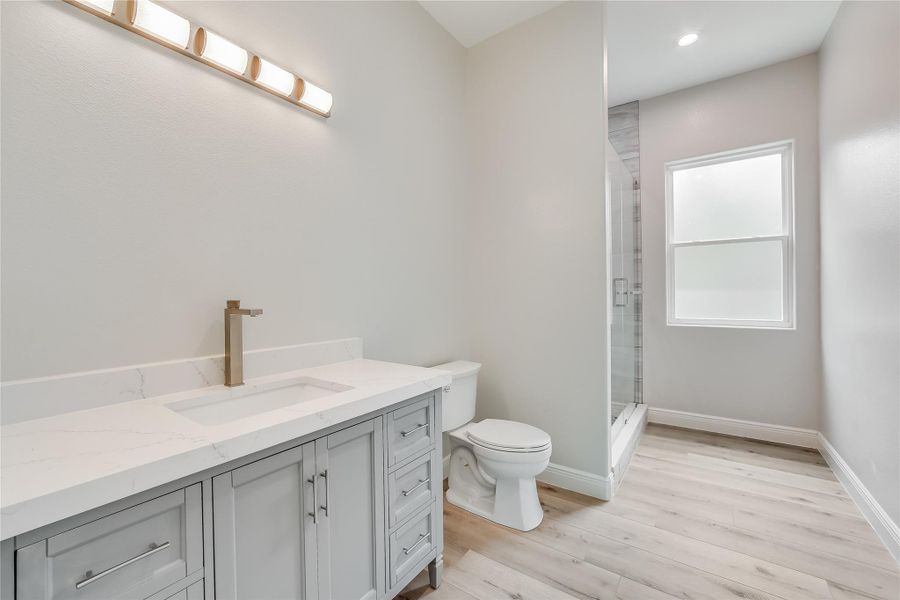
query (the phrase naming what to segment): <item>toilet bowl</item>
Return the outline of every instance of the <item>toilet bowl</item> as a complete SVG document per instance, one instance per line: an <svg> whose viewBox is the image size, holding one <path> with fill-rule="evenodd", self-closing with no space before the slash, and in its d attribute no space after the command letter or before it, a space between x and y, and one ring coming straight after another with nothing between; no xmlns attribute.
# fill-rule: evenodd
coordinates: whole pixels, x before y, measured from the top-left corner
<svg viewBox="0 0 900 600"><path fill-rule="evenodd" d="M473 513L506 526L525 531L531 530L541 523L543 512L538 497L535 478L548 467L552 449L550 436L538 428L514 421L489 419L474 423L476 379L481 365L465 361L455 361L434 368L450 371L453 376L453 384L444 390L442 415L444 419L442 428L449 434L450 450L449 484L446 496L448 502Z"/></svg>

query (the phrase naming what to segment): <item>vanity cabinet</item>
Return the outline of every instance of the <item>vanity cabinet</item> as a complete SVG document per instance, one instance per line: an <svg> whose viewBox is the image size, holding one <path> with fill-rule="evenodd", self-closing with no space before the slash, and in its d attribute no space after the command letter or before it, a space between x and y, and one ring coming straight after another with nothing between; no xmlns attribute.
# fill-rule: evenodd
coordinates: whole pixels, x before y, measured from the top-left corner
<svg viewBox="0 0 900 600"><path fill-rule="evenodd" d="M14 553L4 552L4 566L15 563L15 600L97 599L192 600L390 600L427 565L433 586L439 585L442 555L440 391L434 391L271 449L14 538Z"/></svg>
<svg viewBox="0 0 900 600"><path fill-rule="evenodd" d="M259 600L308 599L374 600L384 589L384 554L380 550L384 539L382 418L378 417L213 478L213 508L216 596L218 600L255 599Z"/></svg>

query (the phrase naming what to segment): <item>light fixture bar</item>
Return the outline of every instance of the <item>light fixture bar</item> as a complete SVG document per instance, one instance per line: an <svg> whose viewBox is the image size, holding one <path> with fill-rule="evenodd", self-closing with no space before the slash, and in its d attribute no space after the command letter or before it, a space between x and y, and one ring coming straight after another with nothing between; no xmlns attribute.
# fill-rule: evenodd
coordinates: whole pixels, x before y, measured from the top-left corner
<svg viewBox="0 0 900 600"><path fill-rule="evenodd" d="M330 93L261 58L202 26L193 31L189 21L157 3L150 0L64 0L65 2L204 64L251 85L285 101L326 118L331 116L333 98Z"/></svg>

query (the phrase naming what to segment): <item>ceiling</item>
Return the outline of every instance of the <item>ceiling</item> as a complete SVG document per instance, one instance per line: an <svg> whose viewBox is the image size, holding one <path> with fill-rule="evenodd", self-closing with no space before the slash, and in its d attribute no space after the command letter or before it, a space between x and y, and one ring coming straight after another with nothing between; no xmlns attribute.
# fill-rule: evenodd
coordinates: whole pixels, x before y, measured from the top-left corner
<svg viewBox="0 0 900 600"><path fill-rule="evenodd" d="M420 3L427 12L467 49L492 36L551 9L561 4L563 0L420 0Z"/></svg>
<svg viewBox="0 0 900 600"><path fill-rule="evenodd" d="M644 99L744 72L817 51L840 4L839 0L729 0L707 1L701 0L623 1L608 2L608 28L609 102L611 106L639 99ZM465 47L470 47L492 36L559 5L562 1L498 0L419 0L422 6ZM699 32L700 39L690 47L677 47L676 40L687 32Z"/></svg>
<svg viewBox="0 0 900 600"><path fill-rule="evenodd" d="M608 4L608 61L609 105L613 106L638 99L644 99L744 72L814 52L819 48L840 4L835 1L613 1ZM682 48L675 43L684 33L695 32L701 36L695 44Z"/></svg>

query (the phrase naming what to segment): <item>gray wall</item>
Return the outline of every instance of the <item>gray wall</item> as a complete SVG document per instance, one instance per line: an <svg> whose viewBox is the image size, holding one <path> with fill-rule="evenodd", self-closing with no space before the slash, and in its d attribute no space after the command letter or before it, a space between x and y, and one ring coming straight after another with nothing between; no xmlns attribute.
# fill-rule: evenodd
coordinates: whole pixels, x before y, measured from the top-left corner
<svg viewBox="0 0 900 600"><path fill-rule="evenodd" d="M228 297L265 309L264 317L245 323L247 349L360 335L369 356L412 363L433 363L466 355L462 284L466 185L464 108L465 51L415 2L177 2L179 11L334 92L334 116L326 121L64 3L2 2L2 347L4 380L219 353L223 346L222 310Z"/></svg>
<svg viewBox="0 0 900 600"><path fill-rule="evenodd" d="M605 256L604 176L606 128L603 62L603 4L572 1L491 38L468 50L466 93L472 175L471 224L467 245L473 359L485 364L479 378L479 417L511 418L545 428L553 440L553 462L604 476L608 469L609 399L606 392L607 354Z"/></svg>
<svg viewBox="0 0 900 600"><path fill-rule="evenodd" d="M644 399L649 406L775 424L815 429L819 428L820 368L818 250L818 191L817 56L811 55L640 102L643 249ZM776 330L667 326L665 284L665 213L664 162L787 139L795 140L795 195L797 330Z"/></svg>
<svg viewBox="0 0 900 600"><path fill-rule="evenodd" d="M897 316L900 303L900 178L900 126L898 71L900 5L894 2L844 2L821 49L820 139L821 143L822 347L824 378L822 432L896 524L900 521L900 385L900 323Z"/></svg>

